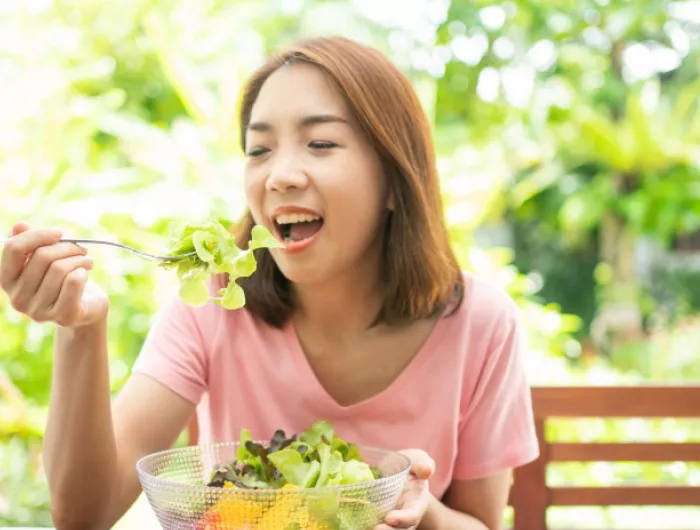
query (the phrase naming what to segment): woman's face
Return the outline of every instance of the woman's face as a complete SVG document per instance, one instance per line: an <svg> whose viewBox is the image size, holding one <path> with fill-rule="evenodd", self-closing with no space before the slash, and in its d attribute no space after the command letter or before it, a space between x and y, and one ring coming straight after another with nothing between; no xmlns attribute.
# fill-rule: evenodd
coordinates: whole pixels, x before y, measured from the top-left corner
<svg viewBox="0 0 700 530"><path fill-rule="evenodd" d="M282 273L293 283L317 283L331 280L363 262L376 265L383 238L382 225L387 206L387 189L380 159L351 113L341 94L322 70L309 64L297 63L278 68L265 82L252 108L250 123L246 135L245 187L249 207L255 222L268 228L285 244L285 249L272 249L272 254Z"/></svg>

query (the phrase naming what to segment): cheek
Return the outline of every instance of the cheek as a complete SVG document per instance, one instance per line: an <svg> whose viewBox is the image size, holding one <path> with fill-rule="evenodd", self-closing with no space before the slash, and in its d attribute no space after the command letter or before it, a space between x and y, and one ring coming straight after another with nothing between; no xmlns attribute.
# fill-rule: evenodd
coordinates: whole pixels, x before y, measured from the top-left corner
<svg viewBox="0 0 700 530"><path fill-rule="evenodd" d="M386 197L383 174L375 169L364 164L347 165L349 171L344 178L335 180L332 189L327 189L328 206L335 214L334 228L340 232L347 234L351 237L360 237L364 239L368 236L367 232L375 232L383 217L386 206Z"/></svg>
<svg viewBox="0 0 700 530"><path fill-rule="evenodd" d="M340 194L345 194L355 202L360 202L364 208L370 211L376 209L381 202L385 200L385 179L381 164L374 154L365 149L357 149L351 154L349 150L346 157L338 161L339 172L333 186L339 189Z"/></svg>
<svg viewBox="0 0 700 530"><path fill-rule="evenodd" d="M259 223L262 215L264 195L264 182L255 175L255 171L253 171L246 169L244 177L244 187L246 199L248 207L256 222Z"/></svg>
<svg viewBox="0 0 700 530"><path fill-rule="evenodd" d="M371 219L372 218L380 217L387 206L385 178L381 169L373 165L363 164L354 175L354 196L358 209L366 216Z"/></svg>

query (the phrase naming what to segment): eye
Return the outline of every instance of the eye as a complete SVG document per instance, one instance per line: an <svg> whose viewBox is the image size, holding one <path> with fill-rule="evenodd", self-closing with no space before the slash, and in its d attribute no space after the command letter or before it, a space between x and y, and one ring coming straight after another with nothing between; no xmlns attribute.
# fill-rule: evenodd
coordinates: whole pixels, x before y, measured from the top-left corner
<svg viewBox="0 0 700 530"><path fill-rule="evenodd" d="M314 141L309 143L309 147L313 148L311 149L327 150L332 148L337 147L337 144L331 142L325 141Z"/></svg>
<svg viewBox="0 0 700 530"><path fill-rule="evenodd" d="M254 147L249 150L246 154L246 156L253 157L257 157L269 152L269 149L265 147Z"/></svg>

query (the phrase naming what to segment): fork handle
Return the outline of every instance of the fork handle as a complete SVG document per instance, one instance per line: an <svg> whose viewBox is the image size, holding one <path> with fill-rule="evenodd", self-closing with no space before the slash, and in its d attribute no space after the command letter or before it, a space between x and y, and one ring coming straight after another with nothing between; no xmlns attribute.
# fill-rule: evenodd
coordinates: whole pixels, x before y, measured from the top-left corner
<svg viewBox="0 0 700 530"><path fill-rule="evenodd" d="M120 243L104 240L73 238L61 238L59 242L68 242L76 244L95 244L106 245L120 248L142 257L154 261L163 262L176 261L191 255L194 253L187 254L168 256L155 255L144 252ZM10 238L0 238L0 245L4 245Z"/></svg>
<svg viewBox="0 0 700 530"><path fill-rule="evenodd" d="M115 242L104 240L73 238L61 238L58 242L67 242L77 244L96 244L112 246L120 248L136 254L148 259L151 259L157 261L164 261L169 259L163 256L158 256L146 253L125 245ZM10 239L8 238L0 238L0 244L3 245Z"/></svg>
<svg viewBox="0 0 700 530"><path fill-rule="evenodd" d="M150 254L120 243L106 240L85 239L75 238L62 238L60 242L68 242L76 244L98 244L116 247L123 249L149 260L161 262L174 261L187 256L188 255L164 256Z"/></svg>
<svg viewBox="0 0 700 530"><path fill-rule="evenodd" d="M58 241L63 242L67 242L77 244L97 244L117 247L128 251L137 254L154 259L156 259L159 257L153 255L142 252L135 249L126 245L106 240L85 239L79 238L62 238Z"/></svg>

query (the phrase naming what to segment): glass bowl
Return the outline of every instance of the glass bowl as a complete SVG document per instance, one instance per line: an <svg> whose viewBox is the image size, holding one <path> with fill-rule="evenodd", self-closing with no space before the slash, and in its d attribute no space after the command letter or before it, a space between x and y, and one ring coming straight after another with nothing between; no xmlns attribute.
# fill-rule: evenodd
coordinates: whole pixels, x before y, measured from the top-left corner
<svg viewBox="0 0 700 530"><path fill-rule="evenodd" d="M137 472L146 496L162 527L166 530L369 530L382 521L387 513L395 507L404 488L410 469L410 460L399 453L371 447L359 447L362 458L369 464L378 467L381 472L381 479L356 484L316 488L248 489L211 487L207 486L213 468L219 463L234 461L239 443L229 442L171 449L147 455L137 462Z"/></svg>

